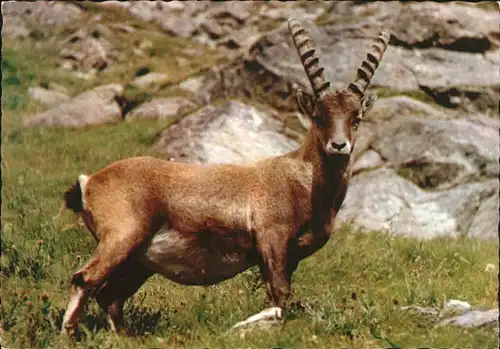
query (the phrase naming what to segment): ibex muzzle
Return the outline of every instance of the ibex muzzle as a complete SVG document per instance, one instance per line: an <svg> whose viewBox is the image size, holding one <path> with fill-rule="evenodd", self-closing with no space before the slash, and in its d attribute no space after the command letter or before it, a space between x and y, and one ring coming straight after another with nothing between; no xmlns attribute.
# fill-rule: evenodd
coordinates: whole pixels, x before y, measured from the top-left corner
<svg viewBox="0 0 500 349"><path fill-rule="evenodd" d="M333 133L331 137L327 142L325 148L325 152L329 155L336 155L334 154L343 155L349 155L352 149L350 135L350 129L348 119L334 119L333 122Z"/></svg>

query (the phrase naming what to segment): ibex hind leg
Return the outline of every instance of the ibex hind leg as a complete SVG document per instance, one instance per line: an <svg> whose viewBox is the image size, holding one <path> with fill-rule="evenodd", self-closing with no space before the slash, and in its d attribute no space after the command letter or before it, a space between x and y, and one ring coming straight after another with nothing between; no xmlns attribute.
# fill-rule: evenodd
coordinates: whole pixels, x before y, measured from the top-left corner
<svg viewBox="0 0 500 349"><path fill-rule="evenodd" d="M62 328L62 333L74 333L77 327L80 314L89 296L95 289L103 284L115 270L127 260L134 250L144 242L147 234L142 234L140 230L122 231L109 232L101 235L105 237L99 243L92 257L85 266L73 274L71 281L70 300L63 319Z"/></svg>
<svg viewBox="0 0 500 349"><path fill-rule="evenodd" d="M132 259L127 261L116 269L102 286L97 291L94 296L100 306L107 314L107 318L111 331L126 335L123 316L123 307L125 302L128 298L132 297L154 272L136 260Z"/></svg>

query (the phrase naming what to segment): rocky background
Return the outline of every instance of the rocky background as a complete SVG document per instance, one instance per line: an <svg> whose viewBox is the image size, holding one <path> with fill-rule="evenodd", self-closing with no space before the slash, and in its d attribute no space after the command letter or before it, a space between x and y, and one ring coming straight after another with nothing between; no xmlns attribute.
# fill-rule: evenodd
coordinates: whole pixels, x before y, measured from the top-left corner
<svg viewBox="0 0 500 349"><path fill-rule="evenodd" d="M260 2L168 2L154 1L128 2L108 1L94 4L73 2L2 2L3 38L34 41L39 46L54 45L59 69L95 87L77 95L71 95L64 85L50 83L29 88L31 98L46 106L46 110L25 120L26 127L82 127L107 123L133 122L139 119L163 119L171 121L171 125L159 133L152 146L159 156L175 160L201 163L242 162L282 153L298 146L306 130L295 103L294 90L298 87L311 91L288 32L286 21L292 15L304 25L317 45L326 74L335 87L344 86L354 78L357 68L381 28L388 28L393 35L390 44L369 89L378 94L379 100L370 116L360 127L355 152L355 173L338 219L339 223L353 220L358 227L369 229L389 229L392 233L427 238L443 235L497 238L499 210L499 154L500 18L497 3L365 2ZM107 73L127 66L130 60L145 60L153 55L175 61L176 67L189 67L192 62L218 57L211 66L176 80L171 71L146 64L110 83L99 83ZM164 36L185 42L183 51L168 52L168 48L155 46ZM119 13L122 20L114 22L107 20L109 12ZM148 34L141 39L126 40L140 31Z"/></svg>

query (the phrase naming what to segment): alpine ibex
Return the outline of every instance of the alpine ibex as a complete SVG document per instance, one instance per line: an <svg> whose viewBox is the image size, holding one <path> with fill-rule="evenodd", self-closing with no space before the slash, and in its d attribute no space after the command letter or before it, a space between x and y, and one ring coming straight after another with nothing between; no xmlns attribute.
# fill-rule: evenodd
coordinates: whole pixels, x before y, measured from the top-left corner
<svg viewBox="0 0 500 349"><path fill-rule="evenodd" d="M365 96L365 92L389 42L389 32L383 31L358 70L355 80L345 89L333 91L324 76L312 43L302 26L291 17L288 27L315 96L297 90L298 107L313 120L308 133L299 149L283 155L241 165L230 164L202 165L171 162L151 157L137 157L117 161L89 176L81 175L78 180L65 194L65 206L79 214L90 231L99 243L90 261L72 276L69 304L63 319L63 332L76 330L80 311L91 294L107 313L111 329L123 329L123 303L136 292L152 274L159 273L171 280L186 285L211 285L233 277L256 264L268 286L268 295L277 308L285 309L291 292L291 278L300 261L322 248L329 239L335 217L346 195L357 126L377 98L373 95Z"/></svg>

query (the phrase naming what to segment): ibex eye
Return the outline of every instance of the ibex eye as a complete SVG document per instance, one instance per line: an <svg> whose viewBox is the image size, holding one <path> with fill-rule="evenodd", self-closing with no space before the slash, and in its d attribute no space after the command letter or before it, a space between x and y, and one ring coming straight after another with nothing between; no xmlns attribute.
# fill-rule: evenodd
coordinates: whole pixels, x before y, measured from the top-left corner
<svg viewBox="0 0 500 349"><path fill-rule="evenodd" d="M360 118L356 116L356 117L353 118L351 122L352 126L355 128L357 128L359 125L361 121L361 118Z"/></svg>

